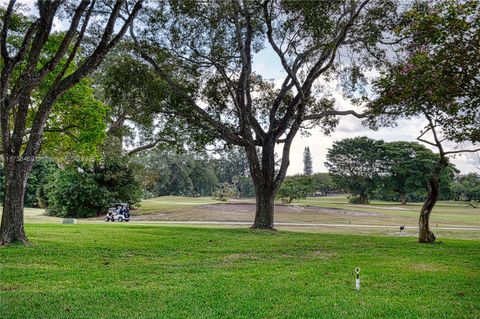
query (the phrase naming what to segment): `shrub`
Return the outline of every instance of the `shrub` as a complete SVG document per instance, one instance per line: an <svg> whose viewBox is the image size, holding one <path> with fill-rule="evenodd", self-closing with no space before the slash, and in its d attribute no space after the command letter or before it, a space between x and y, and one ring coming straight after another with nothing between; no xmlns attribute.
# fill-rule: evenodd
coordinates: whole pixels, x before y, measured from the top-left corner
<svg viewBox="0 0 480 319"><path fill-rule="evenodd" d="M310 176L296 176L292 177L286 178L277 194L277 198L281 199L283 203L291 203L293 200L306 198L310 194L315 193L315 187L313 178Z"/></svg>
<svg viewBox="0 0 480 319"><path fill-rule="evenodd" d="M368 204L368 200L366 203L365 200L365 199L360 196L349 196L348 198L348 202L351 204Z"/></svg>
<svg viewBox="0 0 480 319"><path fill-rule="evenodd" d="M46 198L44 201L48 214L63 217L92 217L102 213L107 209L109 204L113 202L126 202L132 205L139 203L143 196L143 192L140 185L133 175L133 173L128 164L124 159L107 159L100 163L88 166L89 165L70 166L56 173L54 178L49 182L45 188Z"/></svg>
<svg viewBox="0 0 480 319"><path fill-rule="evenodd" d="M95 216L103 210L112 200L110 192L104 187L99 186L97 182L91 174L86 174L78 171L74 168L68 168L68 169L58 172L51 182L46 186L47 200L47 214L62 217L90 217Z"/></svg>
<svg viewBox="0 0 480 319"><path fill-rule="evenodd" d="M225 183L220 184L217 188L213 193L213 198L217 200L226 201L231 198L237 195L237 190L236 185L225 182Z"/></svg>

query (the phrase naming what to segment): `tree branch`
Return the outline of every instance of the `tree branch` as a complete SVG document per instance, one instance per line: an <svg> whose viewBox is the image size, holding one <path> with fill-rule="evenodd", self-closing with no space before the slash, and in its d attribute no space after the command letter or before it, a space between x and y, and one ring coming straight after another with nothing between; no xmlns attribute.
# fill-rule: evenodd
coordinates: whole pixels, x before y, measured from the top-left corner
<svg viewBox="0 0 480 319"><path fill-rule="evenodd" d="M127 155L133 155L142 151L150 149L156 146L161 142L168 143L175 143L175 141L171 140L167 140L163 138L157 138L157 139L148 144L137 147L129 151L128 151Z"/></svg>
<svg viewBox="0 0 480 319"><path fill-rule="evenodd" d="M366 118L370 114L369 112L359 113L355 111L351 110L348 110L344 111L326 111L319 114L314 114L306 116L304 117L304 121L321 119L327 116L333 116L337 115L339 116L352 115L357 118Z"/></svg>
<svg viewBox="0 0 480 319"><path fill-rule="evenodd" d="M150 64L158 75L166 81L169 86L175 93L189 104L190 104L196 113L205 120L231 143L243 146L246 146L246 141L235 133L223 123L214 119L202 108L197 104L193 98L186 93L184 89L177 85L173 80L152 57L145 52L134 33L131 27L130 32L136 46L136 48L141 57Z"/></svg>
<svg viewBox="0 0 480 319"><path fill-rule="evenodd" d="M454 154L463 153L475 153L480 152L480 148L475 148L477 149L468 149L460 150L448 151L444 152L444 155Z"/></svg>
<svg viewBox="0 0 480 319"><path fill-rule="evenodd" d="M10 57L7 48L7 39L8 29L10 25L11 18L13 11L13 7L16 1L14 0L10 0L10 1L5 12L5 14L3 18L3 25L0 37L0 44L1 50L0 48L1 55L5 63L10 60Z"/></svg>
<svg viewBox="0 0 480 319"><path fill-rule="evenodd" d="M70 44L76 32L82 16L88 5L90 1L86 0L82 0L80 4L76 9L69 28L65 34L59 47L54 55L37 73L36 78L41 79L55 68L61 60L67 51Z"/></svg>

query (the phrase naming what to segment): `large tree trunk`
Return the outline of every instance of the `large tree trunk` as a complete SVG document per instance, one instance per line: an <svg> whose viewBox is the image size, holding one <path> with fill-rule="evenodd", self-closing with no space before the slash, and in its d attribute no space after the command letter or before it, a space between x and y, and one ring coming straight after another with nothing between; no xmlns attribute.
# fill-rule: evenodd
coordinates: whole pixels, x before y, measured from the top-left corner
<svg viewBox="0 0 480 319"><path fill-rule="evenodd" d="M442 157L435 167L429 180L427 185L428 189L428 193L423 204L420 214L419 221L419 243L434 243L436 239L434 233L430 230L429 225L429 221L430 215L438 199L439 191L439 179L441 174L443 170L448 164L448 158Z"/></svg>
<svg viewBox="0 0 480 319"><path fill-rule="evenodd" d="M275 195L271 189L261 188L256 190L256 208L255 219L252 229L261 229L274 230L274 201Z"/></svg>
<svg viewBox="0 0 480 319"><path fill-rule="evenodd" d="M406 205L406 194L404 193L400 193L400 197L401 205Z"/></svg>
<svg viewBox="0 0 480 319"><path fill-rule="evenodd" d="M28 162L22 162L14 160L6 161L5 170L5 192L4 197L2 218L0 230L0 245L7 245L18 242L28 245L29 243L24 230L24 199L27 179L29 172L31 169L32 163Z"/></svg>
<svg viewBox="0 0 480 319"><path fill-rule="evenodd" d="M247 148L247 157L249 161L250 170L256 193L256 206L255 221L251 228L254 229L259 229L274 230L274 201L277 190L277 185L275 181L275 152L274 154L275 143L273 139L267 139L262 147L261 160L259 160L255 148Z"/></svg>

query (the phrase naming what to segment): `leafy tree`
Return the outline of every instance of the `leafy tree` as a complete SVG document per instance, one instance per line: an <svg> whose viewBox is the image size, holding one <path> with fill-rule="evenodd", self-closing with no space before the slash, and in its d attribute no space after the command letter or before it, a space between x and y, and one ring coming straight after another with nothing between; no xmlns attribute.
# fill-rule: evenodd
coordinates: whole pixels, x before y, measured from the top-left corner
<svg viewBox="0 0 480 319"><path fill-rule="evenodd" d="M293 200L304 199L315 190L315 186L313 178L309 176L295 176L291 177L287 177L281 187L276 196L281 199L283 203L291 204Z"/></svg>
<svg viewBox="0 0 480 319"><path fill-rule="evenodd" d="M209 160L193 160L193 166L192 170L190 174L190 178L193 183L193 195L200 196L211 195L214 191L219 182L215 172L214 167Z"/></svg>
<svg viewBox="0 0 480 319"><path fill-rule="evenodd" d="M249 169L248 160L244 152L241 148L237 147L233 147L231 148L223 149L217 152L219 158L214 161L215 169L218 178L220 182L224 182L233 183L236 178L249 176Z"/></svg>
<svg viewBox="0 0 480 319"><path fill-rule="evenodd" d="M234 183L236 184L238 192L238 196L242 198L247 197L255 197L255 189L251 177L247 176L239 176L235 178Z"/></svg>
<svg viewBox="0 0 480 319"><path fill-rule="evenodd" d="M256 194L256 212L253 228L273 229L274 199L285 177L289 164L290 147L295 136L302 128L318 127L327 134L333 130L337 122L336 115L361 115L351 110L337 111L327 92L316 87L319 77L333 77L341 69L337 63L340 52L349 49L358 53L365 43L376 43L382 35L383 28L397 12L394 1L376 0L290 1L271 0L263 1L234 1L202 2L170 0L152 6L146 11L148 23L141 26L131 34L136 43L138 55L150 64L155 71L167 82L174 93L185 101L188 106L184 109L172 111L192 122L201 123L217 138L229 144L241 146L246 153ZM285 72L285 77L279 88L254 72L252 66L253 56L266 46L272 49ZM280 167L276 170L275 149L282 146ZM355 74L361 73L360 65L354 66ZM192 88L196 89L195 94L188 94Z"/></svg>
<svg viewBox="0 0 480 319"><path fill-rule="evenodd" d="M427 189L428 180L432 170L438 160L438 156L421 144L414 142L407 142L402 141L398 142L384 143L387 175L384 180L385 187L399 195L402 204L406 204L408 194L421 193L423 195ZM452 167L443 173L442 181L448 182ZM443 183L443 189L448 190L448 183Z"/></svg>
<svg viewBox="0 0 480 319"><path fill-rule="evenodd" d="M141 186L135 178L133 171L126 158L107 158L101 161L91 164L85 163L81 163L77 165L69 165L66 169L58 171L45 187L46 197L45 203L47 211L50 215L65 217L89 217L96 216L100 213L104 212L110 203L115 202L126 202L132 205L138 204L144 195Z"/></svg>
<svg viewBox="0 0 480 319"><path fill-rule="evenodd" d="M26 16L22 11L22 6L15 6L15 1L11 0L3 12L0 36L1 76L0 77L0 124L2 133L1 142L5 166L5 192L2 219L0 230L0 243L7 244L18 241L28 245L23 224L23 212L26 181L41 147L46 125L55 103L62 95L77 84L97 67L106 55L120 40L131 24L141 7L143 0L131 1L121 0L113 3L89 1L74 2L66 1L37 1L33 15ZM56 18L65 21L66 31L62 33L62 39L50 56L51 37L57 37L57 33L51 32ZM44 59L46 51L49 58Z"/></svg>
<svg viewBox="0 0 480 319"><path fill-rule="evenodd" d="M326 165L335 182L342 188L356 196L358 195L361 204L367 204L370 197L378 186L381 181L381 177L385 170L384 161L383 141L378 141L365 137L356 137L354 138L347 138L333 143L332 147L328 149Z"/></svg>
<svg viewBox="0 0 480 319"><path fill-rule="evenodd" d="M476 201L480 201L480 174L476 173L470 173L465 175L461 175L457 177L452 188L456 200Z"/></svg>
<svg viewBox="0 0 480 319"><path fill-rule="evenodd" d="M250 176L248 160L243 150L238 147L232 147L230 148L226 148L216 152L219 156L219 158L214 160L215 171L219 182L226 182L235 184L237 187L239 197L255 197L255 189L252 180Z"/></svg>
<svg viewBox="0 0 480 319"><path fill-rule="evenodd" d="M205 152L185 151L181 153L177 153L173 150L163 149L161 148L152 150L136 157L136 161L142 166L137 171L140 180L144 181L144 187L151 196L175 195L196 196L211 196L218 185L219 181L216 169L216 164Z"/></svg>
<svg viewBox="0 0 480 319"><path fill-rule="evenodd" d="M109 106L108 116L107 143L104 148L104 152L114 154L126 153L132 155L155 147L159 144L172 147L181 147L184 143L192 144L196 142L201 146L202 142L194 134L203 134L202 139L204 143L206 133L189 126L182 118L165 112L171 109L180 108L183 101L177 98L171 91L167 84L143 61L131 55L126 41L110 54L95 73L95 86L98 97Z"/></svg>
<svg viewBox="0 0 480 319"><path fill-rule="evenodd" d="M461 144L467 142L474 144L480 143L480 83L479 79L480 59L478 52L480 37L480 4L476 1L442 1L417 3L415 7L404 14L402 22L397 28L397 34L401 45L397 53L398 60L388 64L380 79L374 84L378 98L370 104L371 120L373 126L392 125L400 118L410 118L421 116L425 118L426 124L417 139L436 148L438 152L437 162L432 171L428 183L428 193L420 213L419 224L419 242L431 243L435 241L435 237L429 226L430 215L439 197L439 180L442 173L449 163L449 155L465 152L479 152L475 147L463 149L456 147L450 151L446 147L446 142Z"/></svg>
<svg viewBox="0 0 480 319"><path fill-rule="evenodd" d="M317 173L313 175L312 176L315 187L315 191L320 193L324 196L328 196L328 194L338 189L338 187L335 183L330 173Z"/></svg>
<svg viewBox="0 0 480 319"><path fill-rule="evenodd" d="M309 147L305 147L303 157L304 169L304 175L309 176L313 174L313 169L312 158Z"/></svg>

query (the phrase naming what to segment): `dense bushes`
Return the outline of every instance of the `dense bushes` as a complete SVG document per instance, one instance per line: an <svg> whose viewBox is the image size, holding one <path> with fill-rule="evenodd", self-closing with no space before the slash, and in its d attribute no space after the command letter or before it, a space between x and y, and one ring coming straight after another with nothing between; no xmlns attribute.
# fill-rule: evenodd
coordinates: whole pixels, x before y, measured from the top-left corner
<svg viewBox="0 0 480 319"><path fill-rule="evenodd" d="M46 187L46 198L45 202L48 214L63 217L88 217L95 216L100 212L108 205L110 197L107 189L99 185L92 174L87 174L80 172L73 167L56 173L54 178Z"/></svg>
<svg viewBox="0 0 480 319"><path fill-rule="evenodd" d="M111 202L126 202L132 205L139 203L142 198L143 194L140 184L136 180L131 169L126 161L120 159L116 160L108 159L100 163L96 163L92 165L73 165L57 172L47 185L44 200L48 214L63 217L91 217L103 212Z"/></svg>

